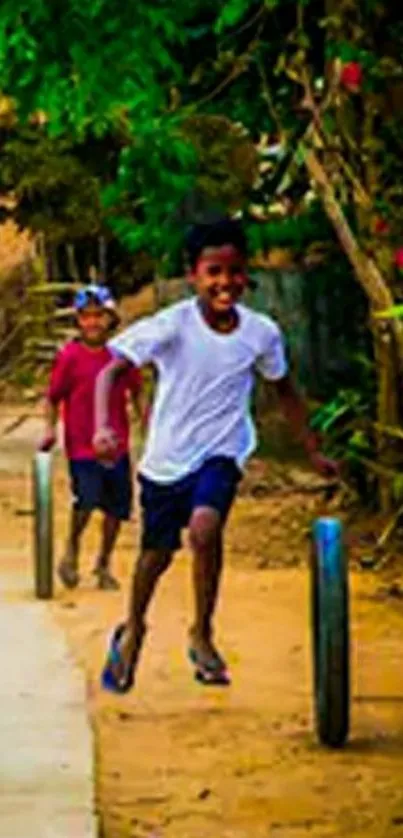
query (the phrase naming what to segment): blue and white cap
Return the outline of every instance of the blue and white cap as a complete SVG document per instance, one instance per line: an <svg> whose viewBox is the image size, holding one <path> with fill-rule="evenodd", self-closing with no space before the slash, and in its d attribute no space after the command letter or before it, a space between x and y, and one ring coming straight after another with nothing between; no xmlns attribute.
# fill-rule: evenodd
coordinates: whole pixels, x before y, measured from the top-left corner
<svg viewBox="0 0 403 838"><path fill-rule="evenodd" d="M119 317L117 310L116 303L110 291L107 287L98 285L94 283L79 290L75 295L73 304L76 311L80 312L92 303L94 303L105 309L118 321Z"/></svg>

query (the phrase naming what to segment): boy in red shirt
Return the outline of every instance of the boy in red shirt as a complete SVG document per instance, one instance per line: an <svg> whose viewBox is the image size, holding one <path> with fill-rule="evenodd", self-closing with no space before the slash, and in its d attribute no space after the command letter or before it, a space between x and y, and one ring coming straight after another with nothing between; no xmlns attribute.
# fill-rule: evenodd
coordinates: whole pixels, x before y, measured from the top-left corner
<svg viewBox="0 0 403 838"><path fill-rule="evenodd" d="M79 338L68 343L58 354L53 366L46 398L46 429L39 449L50 450L56 442L56 429L59 405L63 403L65 448L69 464L73 501L69 538L65 555L58 568L59 577L65 586L72 589L79 584L78 560L80 539L94 509L100 509L104 513L101 547L94 570L100 589L115 590L120 586L110 571L110 559L122 521L130 519L132 502L132 479L129 452L129 421L126 396L131 393L142 424L145 419L146 412L141 390L142 379L139 370L134 367L129 369L116 381L110 415L110 424L114 429L119 443L114 464L100 463L95 456L92 443L94 432L94 404L95 382L100 371L111 362L113 354L106 344L112 329L119 321L114 301L107 288L95 285L90 285L77 293L74 303L80 333Z"/></svg>

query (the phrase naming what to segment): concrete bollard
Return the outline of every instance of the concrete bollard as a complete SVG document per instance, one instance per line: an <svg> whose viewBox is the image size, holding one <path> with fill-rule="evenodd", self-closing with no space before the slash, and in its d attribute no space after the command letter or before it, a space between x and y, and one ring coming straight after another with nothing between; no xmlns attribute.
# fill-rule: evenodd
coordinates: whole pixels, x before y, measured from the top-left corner
<svg viewBox="0 0 403 838"><path fill-rule="evenodd" d="M34 518L34 571L35 577L34 582L36 599L51 599L53 595L53 503L52 480L52 455L48 452L36 452L33 461L33 496L35 513Z"/></svg>

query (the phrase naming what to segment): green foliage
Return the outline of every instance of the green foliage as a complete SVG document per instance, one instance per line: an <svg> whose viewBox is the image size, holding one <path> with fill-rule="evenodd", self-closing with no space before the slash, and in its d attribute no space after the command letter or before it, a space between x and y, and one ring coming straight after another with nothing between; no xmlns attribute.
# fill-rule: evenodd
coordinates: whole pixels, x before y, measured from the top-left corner
<svg viewBox="0 0 403 838"><path fill-rule="evenodd" d="M381 312L377 312L375 315L376 318L381 319L387 318L390 319L403 319L403 305L399 304Z"/></svg>
<svg viewBox="0 0 403 838"><path fill-rule="evenodd" d="M311 427L322 436L325 451L331 456L343 464L344 470L355 484L362 496L370 500L370 489L374 488L366 467L366 461L376 460L376 453L375 442L370 420L374 417L375 407L373 394L364 391L357 387L357 389L340 390L336 396L314 411L311 417Z"/></svg>
<svg viewBox="0 0 403 838"><path fill-rule="evenodd" d="M326 241L333 237L333 232L318 203L313 203L305 212L301 212L298 216L281 218L275 217L269 222L260 224L249 223L247 229L251 253L266 252L273 248L281 247L292 248L295 253L305 248L314 241Z"/></svg>
<svg viewBox="0 0 403 838"><path fill-rule="evenodd" d="M125 147L121 154L116 181L103 191L103 206L115 209L110 220L111 227L128 249L134 251L145 247L151 252L161 255L166 251L167 241L171 238L175 213L178 204L193 186L195 174L195 153L193 147L184 137L175 118L171 117L171 121L163 120L144 126L142 134Z"/></svg>
<svg viewBox="0 0 403 838"><path fill-rule="evenodd" d="M374 425L376 417L376 389L375 364L367 352L350 350L351 378L355 386L333 388L335 395L331 396L311 413L311 427L322 436L325 449L329 455L335 458L343 464L345 474L347 474L364 500L370 502L374 501L376 488L374 475L368 468L368 462L377 460L377 452Z"/></svg>
<svg viewBox="0 0 403 838"><path fill-rule="evenodd" d="M244 209L248 201L258 173L258 162L256 149L243 127L232 123L222 116L190 117L183 125L184 135L188 137L195 151L197 162L197 189L208 198L212 205L219 205L233 211Z"/></svg>
<svg viewBox="0 0 403 838"><path fill-rule="evenodd" d="M172 47L173 42L179 50L189 37L186 27L194 23L194 15L201 5L193 0L179 5L172 0L160 0L158 5L130 0L124 4L102 0L67 0L62 4L32 0L28 2L2 3L0 10L0 88L15 99L21 119L39 111L46 114L49 135L54 138L69 136L72 141L81 143L86 139L124 131L126 135L125 149L115 186L116 206L126 204L128 198L143 202L144 209L140 217L123 216L120 222L113 216L114 228L121 232L125 243L133 249L148 240L152 249L160 254L166 250L170 237L168 218L189 187L195 169L194 155L178 132L178 122L170 112L171 87L184 79L183 68ZM76 177L82 176L90 188L89 180L76 164ZM72 159L65 161L71 172L66 177L74 178Z"/></svg>
<svg viewBox="0 0 403 838"><path fill-rule="evenodd" d="M120 162L102 175L98 170L96 183L92 178L91 163L88 177L76 162L76 180L83 180L82 206L88 205L90 180L93 188L92 202L98 215L106 216L113 232L132 252L145 247L155 256L164 258L171 248L178 246L178 211L195 188L225 206L242 203L253 176L253 164L247 174L242 160L237 176L232 127L210 153L206 164L206 147L189 127L189 117L194 108L194 97L188 95L190 77L201 56L203 61L211 54L211 72L202 80L208 84L219 73L214 38L210 50L205 48L212 39L211 26L216 16L214 3L200 0L178 3L173 0L160 0L157 5L131 0L126 3L68 0L62 5L33 0L29 3L18 1L12 4L5 1L0 8L0 88L15 99L21 120L35 113L46 114L48 133L51 139L66 138L74 145L90 145L98 138L122 136ZM55 144L45 182L54 181L59 150ZM32 195L51 201L48 186L44 186L39 197L37 182ZM65 174L74 182L74 165L70 156ZM33 219L35 230L46 220L43 212ZM62 226L56 231L53 223L55 237L61 236ZM80 212L76 227L83 226ZM226 168L226 149L231 151ZM187 133L182 131L183 122L188 125ZM70 205L78 203L72 195ZM87 224L92 229L94 218Z"/></svg>
<svg viewBox="0 0 403 838"><path fill-rule="evenodd" d="M0 7L0 88L15 98L21 120L38 111L47 114L49 135L66 138L73 146L65 173L74 193L75 181L82 180L84 194L78 198L79 187L64 220L73 219L74 208L92 202L97 208L88 228L106 218L125 246L134 251L145 248L161 259L179 247L179 228L186 220L184 209L195 189L211 202L230 209L246 206L249 196L269 204L276 186L271 173L262 173L256 188L254 162L248 168L247 141L234 167L234 131L249 130L256 140L264 130L295 152L295 138L308 121L301 108L301 72L326 92L325 59L360 60L371 91L400 78L403 31L396 10L367 0L357 13L340 5L336 13L325 18L320 0L229 0L221 5L209 0L162 0L151 4L141 0L65 0L64 4L40 0L4 0ZM385 104L376 114L381 129L360 137L361 120L351 101L352 128L337 118L337 108L326 112L324 131L336 140L354 175L362 180L362 167L368 159L378 174L370 197L377 212L382 200L396 238L400 235L403 207L401 189L402 133L395 119L385 119ZM318 211L316 231L309 212L260 227L250 225L251 248L261 250L290 239L298 249L328 233ZM81 154L73 165L77 145L88 148L102 138L120 138L120 157L94 170L87 156L84 177ZM209 120L214 117L227 118L232 126L208 146ZM291 195L295 205L308 186L303 165L290 179L297 188ZM348 178L338 172L334 178L344 200L349 201L352 193ZM35 184L34 194L47 200L49 184L41 192ZM189 131L189 119L197 120L197 131ZM85 224L78 211L79 228Z"/></svg>
<svg viewBox="0 0 403 838"><path fill-rule="evenodd" d="M368 411L371 407L371 400L358 391L351 390L341 390L335 397L319 407L314 413L311 419L311 425L313 429L332 439L334 445L342 443L342 448L337 452L341 454L348 453L350 444L353 452L366 446L365 438L362 431L354 428L355 420L368 417Z"/></svg>
<svg viewBox="0 0 403 838"><path fill-rule="evenodd" d="M68 0L60 8L40 0L2 4L0 11L0 87L15 98L21 118L38 111L46 113L51 137L69 136L74 142L121 133L125 137L117 176L102 189L103 205L114 231L131 250L146 246L157 256L165 255L174 240L178 211L194 188L225 209L243 207L255 180L255 164L245 142L231 126L208 150L203 120L215 111L226 113L255 131L275 127L262 84L262 71L268 75L268 84L275 82L278 111L285 124L290 124L290 103L293 87L283 72L275 78L280 42L290 29L290 23L284 17L280 3L249 0L230 0L219 10L214 2L162 0L157 5L131 0L125 4ZM264 37L270 32L270 15L278 11L276 39ZM189 131L189 116L197 113L198 131ZM230 42L225 30L240 23ZM266 29L256 29L264 19Z"/></svg>
<svg viewBox="0 0 403 838"><path fill-rule="evenodd" d="M256 7L256 3L251 0L229 0L224 5L215 24L215 30L219 35L225 30L238 24L239 22L251 8Z"/></svg>
<svg viewBox="0 0 403 838"><path fill-rule="evenodd" d="M7 92L11 91L18 99L20 111L27 115L38 109L48 112L53 132L60 133L68 127L72 132L81 134L101 120L114 124L117 109L124 108L140 117L145 110L150 114L166 102L166 92L158 82L164 75L180 76L180 68L169 48L173 40L181 40L181 30L192 17L194 3L176 5L170 0L161 0L157 6L130 0L123 5L117 2L70 0L62 4L31 0L27 2L2 3L0 14L1 87Z"/></svg>
<svg viewBox="0 0 403 838"><path fill-rule="evenodd" d="M3 213L11 215L21 228L28 227L35 232L45 232L50 243L57 243L95 235L100 231L102 223L100 204L99 182L89 168L81 163L69 141L51 139L38 130L26 128L11 133L1 145L0 170L0 190L3 194L12 193L14 200L12 207Z"/></svg>

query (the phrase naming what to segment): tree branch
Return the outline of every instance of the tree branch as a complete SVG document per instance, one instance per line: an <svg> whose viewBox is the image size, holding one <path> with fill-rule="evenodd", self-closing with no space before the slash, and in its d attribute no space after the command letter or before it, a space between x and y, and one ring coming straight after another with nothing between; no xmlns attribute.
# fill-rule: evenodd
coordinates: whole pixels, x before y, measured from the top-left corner
<svg viewBox="0 0 403 838"><path fill-rule="evenodd" d="M279 136L281 136L283 129L275 107L274 100L272 96L267 77L264 66L259 58L257 58L256 62L261 79L265 98L268 106L269 112L276 126Z"/></svg>
<svg viewBox="0 0 403 838"><path fill-rule="evenodd" d="M247 21L234 31L230 32L223 36L221 42L225 41L244 32L256 23L262 16L266 14L267 10L265 5L263 4L257 12Z"/></svg>
<svg viewBox="0 0 403 838"><path fill-rule="evenodd" d="M330 180L320 160L312 149L307 149L304 160L306 168L314 181L322 200L325 211L338 237L344 251L352 264L355 274L371 304L371 308L376 312L393 306L393 296L389 288L374 261L363 252L353 234L336 197ZM392 321L391 328L395 338L400 370L403 371L403 325L396 321Z"/></svg>

